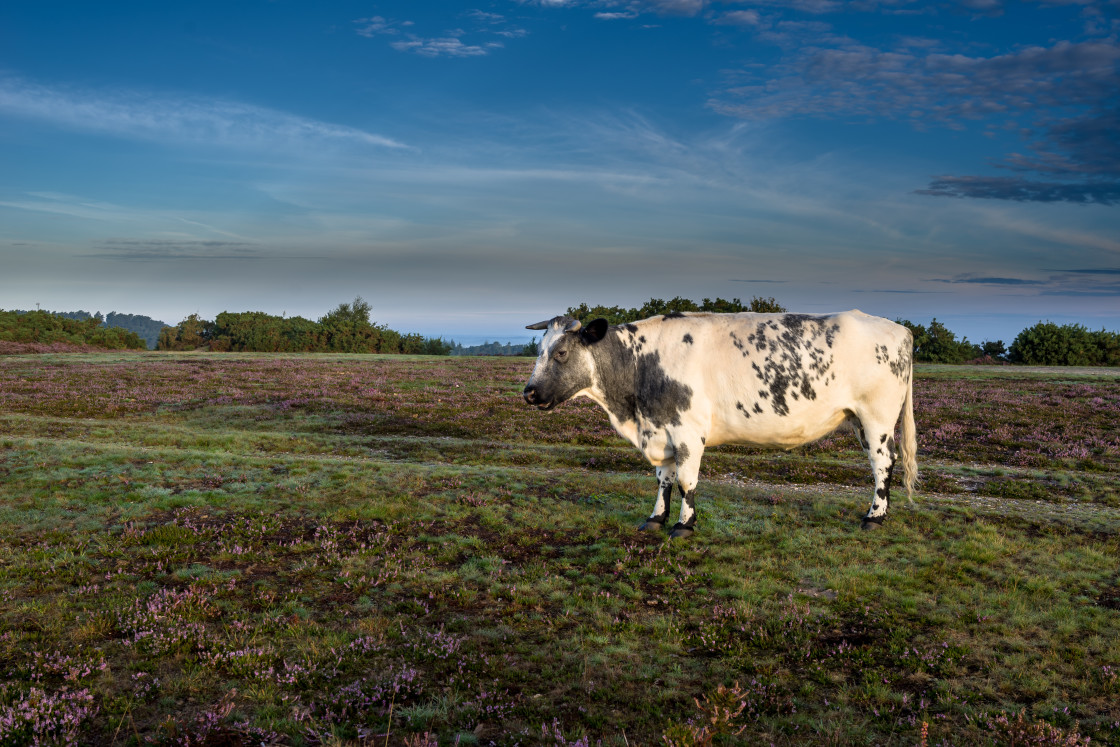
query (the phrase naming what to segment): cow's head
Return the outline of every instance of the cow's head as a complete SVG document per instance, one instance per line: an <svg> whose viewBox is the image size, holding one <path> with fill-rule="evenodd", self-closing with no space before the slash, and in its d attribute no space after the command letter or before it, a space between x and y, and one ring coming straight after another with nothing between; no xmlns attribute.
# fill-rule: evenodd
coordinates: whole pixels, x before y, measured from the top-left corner
<svg viewBox="0 0 1120 747"><path fill-rule="evenodd" d="M561 403L589 389L594 385L596 373L594 361L589 347L603 339L609 326L605 319L596 319L583 328L580 321L567 316L559 316L550 320L527 326L530 330L546 330L540 343L538 359L523 393L526 402L543 410L549 410Z"/></svg>

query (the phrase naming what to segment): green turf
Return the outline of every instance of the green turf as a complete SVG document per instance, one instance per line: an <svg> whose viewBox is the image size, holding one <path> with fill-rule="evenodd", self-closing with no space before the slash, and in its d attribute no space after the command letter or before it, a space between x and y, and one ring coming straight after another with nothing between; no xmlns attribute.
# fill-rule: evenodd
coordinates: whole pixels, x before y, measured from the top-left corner
<svg viewBox="0 0 1120 747"><path fill-rule="evenodd" d="M872 489L865 458L849 433L786 454L728 446L707 453L699 491L700 532L682 543L634 531L653 503L653 473L591 403L573 402L545 415L519 402L531 360L116 353L0 357L0 744L595 744L1067 744L1120 742L1120 380L1106 371L922 366L915 387L922 483L913 505L899 499L881 532L858 531Z"/></svg>

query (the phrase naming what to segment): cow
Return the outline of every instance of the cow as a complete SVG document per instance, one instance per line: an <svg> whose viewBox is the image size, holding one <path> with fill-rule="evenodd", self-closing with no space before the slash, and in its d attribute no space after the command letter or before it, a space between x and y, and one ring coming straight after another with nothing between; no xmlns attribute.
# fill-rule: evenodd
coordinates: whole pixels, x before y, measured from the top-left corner
<svg viewBox="0 0 1120 747"><path fill-rule="evenodd" d="M616 431L638 448L656 470L658 485L652 513L639 528L644 531L662 530L668 520L673 486L676 482L682 498L678 522L670 529L670 538L690 537L696 530L695 492L704 448L731 443L790 449L817 440L848 422L870 460L875 487L870 506L860 525L865 530L880 528L888 513L892 473L901 455L905 489L910 500L917 477L912 371L913 340L909 329L891 321L855 310L831 314L674 312L612 327L604 318L584 324L565 315L526 327L544 331L537 360L522 395L528 404L547 411L572 398L584 395L603 407ZM896 453L895 426L901 417L901 442Z"/></svg>

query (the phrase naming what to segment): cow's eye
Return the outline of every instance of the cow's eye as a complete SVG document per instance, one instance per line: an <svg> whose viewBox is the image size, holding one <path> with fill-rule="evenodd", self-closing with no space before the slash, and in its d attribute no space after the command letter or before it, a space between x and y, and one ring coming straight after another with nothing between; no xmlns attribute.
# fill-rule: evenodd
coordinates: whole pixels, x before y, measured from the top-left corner
<svg viewBox="0 0 1120 747"><path fill-rule="evenodd" d="M562 362L565 361L568 355L568 351L566 349L556 350L555 357L558 362Z"/></svg>

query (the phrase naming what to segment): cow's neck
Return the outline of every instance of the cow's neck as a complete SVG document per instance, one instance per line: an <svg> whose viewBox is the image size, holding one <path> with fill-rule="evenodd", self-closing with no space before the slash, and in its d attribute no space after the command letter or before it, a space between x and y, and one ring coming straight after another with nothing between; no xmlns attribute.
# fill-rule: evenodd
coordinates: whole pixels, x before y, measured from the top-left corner
<svg viewBox="0 0 1120 747"><path fill-rule="evenodd" d="M638 359L633 346L627 338L631 336L621 327L613 327L603 339L590 347L596 367L595 382L588 393L589 397L595 401L608 413L614 426L621 431L636 424L638 413L636 396L638 369Z"/></svg>

